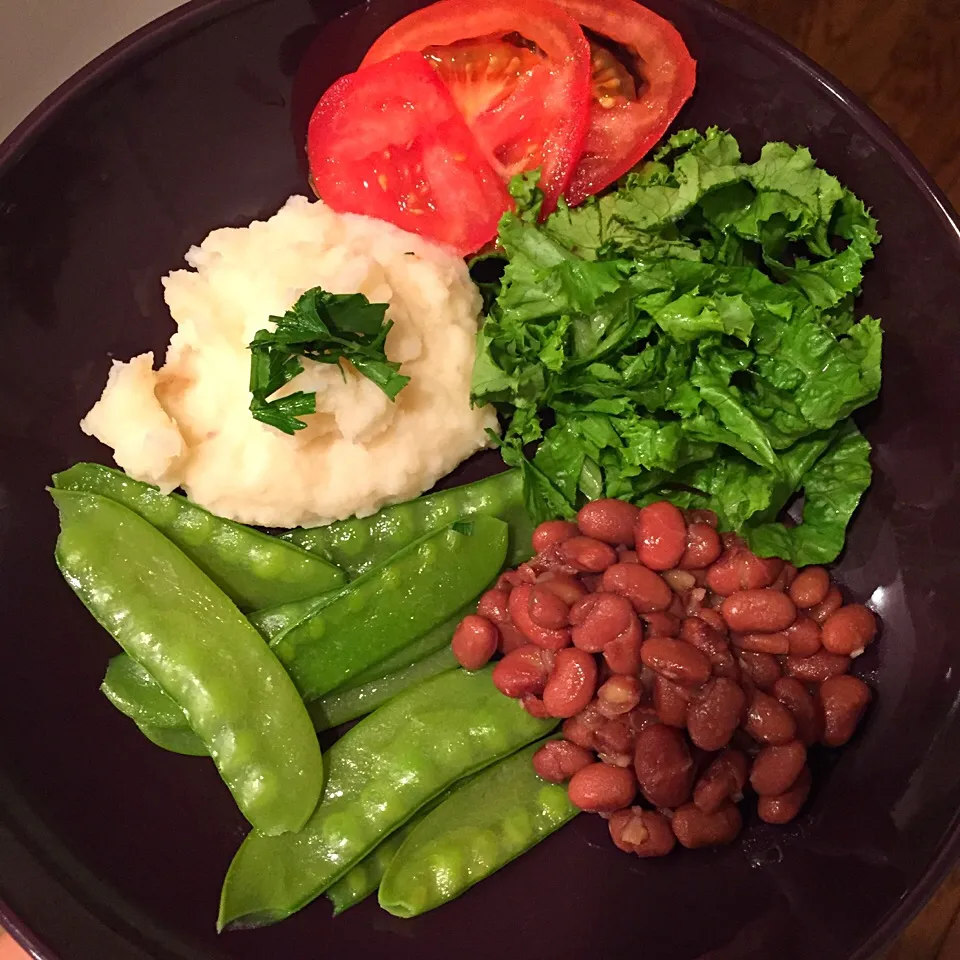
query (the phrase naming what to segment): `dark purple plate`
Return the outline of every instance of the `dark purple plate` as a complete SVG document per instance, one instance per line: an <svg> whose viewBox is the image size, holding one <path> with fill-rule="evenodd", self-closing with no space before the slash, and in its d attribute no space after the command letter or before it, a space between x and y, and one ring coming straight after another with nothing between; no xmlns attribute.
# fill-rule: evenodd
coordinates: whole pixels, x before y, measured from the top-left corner
<svg viewBox="0 0 960 960"><path fill-rule="evenodd" d="M245 828L211 764L152 748L96 691L113 644L81 607L53 567L56 516L43 488L52 472L80 459L104 459L106 451L76 426L103 386L109 359L161 348L171 332L158 281L212 228L271 213L291 192L306 192L298 148L309 108L329 80L355 66L369 41L417 0L378 2L335 20L351 0L196 0L120 44L57 92L0 147L0 567L4 597L0 702L0 917L43 959L195 958L312 960L319 956L418 958L521 956L533 960L644 952L661 960L865 959L891 937L935 888L959 848L960 648L956 614L960 575L960 498L957 493L960 404L960 229L942 197L887 129L844 89L769 35L705 0L657 0L651 5L677 23L699 63L698 90L679 123L730 128L749 152L771 138L801 143L873 207L886 237L867 277L864 307L886 320L886 357L883 396L861 419L875 450L875 482L853 525L838 575L854 597L872 600L884 618L883 636L861 666L880 693L863 732L847 750L819 763L815 793L804 818L786 830L752 823L735 847L644 862L613 850L601 819L585 816L452 904L415 921L397 921L368 901L333 922L324 899L270 930L215 936L220 881ZM489 459L456 472L464 479L488 468Z"/></svg>

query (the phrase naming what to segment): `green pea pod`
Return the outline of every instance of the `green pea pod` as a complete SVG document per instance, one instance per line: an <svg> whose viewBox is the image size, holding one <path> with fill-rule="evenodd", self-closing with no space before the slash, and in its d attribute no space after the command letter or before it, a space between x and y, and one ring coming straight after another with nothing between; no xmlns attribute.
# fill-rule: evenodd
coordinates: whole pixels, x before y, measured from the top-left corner
<svg viewBox="0 0 960 960"><path fill-rule="evenodd" d="M544 744L542 740L484 770L449 796L414 827L390 863L380 883L379 903L388 913L405 918L417 916L454 899L519 856L569 821L580 811L569 801L565 785L549 783L538 777L532 768L532 755Z"/></svg>
<svg viewBox="0 0 960 960"><path fill-rule="evenodd" d="M141 732L149 740L156 745L168 751L190 756L208 756L206 747L196 734L189 728L173 728L155 727L148 724L136 724Z"/></svg>
<svg viewBox="0 0 960 960"><path fill-rule="evenodd" d="M344 569L353 577L364 573L423 534L440 528L459 518L480 514L495 516L508 523L510 531L507 565L516 566L531 556L530 543L533 526L524 505L522 476L519 470L512 469L474 483L448 489L384 508L372 516L335 522L326 526L288 531L282 537Z"/></svg>
<svg viewBox="0 0 960 960"><path fill-rule="evenodd" d="M189 724L183 711L173 699L167 695L151 674L137 661L125 653L120 653L110 660L100 689L116 708L140 726L146 725L152 728L176 729L189 730Z"/></svg>
<svg viewBox="0 0 960 960"><path fill-rule="evenodd" d="M245 816L263 835L300 829L315 808L323 786L323 762L309 715L287 674L260 637L226 595L164 535L127 507L96 494L51 490L62 522L55 555L64 577L90 611L128 653L145 666L170 697L184 710L191 727L206 747Z"/></svg>
<svg viewBox="0 0 960 960"><path fill-rule="evenodd" d="M171 540L244 611L255 610L305 598L312 598L345 582L346 576L342 571L315 555L285 541L232 521L217 517L181 496L163 494L154 486L135 480L116 470L95 463L80 463L54 476L55 488L101 495L124 505L152 524Z"/></svg>
<svg viewBox="0 0 960 960"><path fill-rule="evenodd" d="M408 822L385 838L365 857L325 891L325 895L335 907L332 915L336 916L360 902L376 890L391 861L405 840L421 820L463 784L470 781L471 777L467 777L463 781L459 781L427 804Z"/></svg>
<svg viewBox="0 0 960 960"><path fill-rule="evenodd" d="M284 919L320 895L371 851L382 840L453 783L548 733L557 721L533 718L517 702L500 694L491 682L492 667L472 673L458 670L442 674L399 695L348 731L327 753L327 785L323 800L300 832L272 838L255 831L249 834L230 865L222 890L218 928L263 926Z"/></svg>
<svg viewBox="0 0 960 960"><path fill-rule="evenodd" d="M348 684L307 705L316 730L324 730L364 715L412 685L455 667L457 663L448 646L457 624L476 604L472 601L450 618L392 656L357 675ZM111 659L101 689L117 709L138 723L155 727L188 729L189 725L182 711L145 668L126 654L121 653Z"/></svg>
<svg viewBox="0 0 960 960"><path fill-rule="evenodd" d="M503 565L507 544L507 524L491 516L477 515L467 521L458 521L399 552L392 560L344 588L339 595L304 622L299 623L272 641L271 646L306 700L315 700L342 686L353 677L398 652L436 624L451 617L494 579Z"/></svg>
<svg viewBox="0 0 960 960"><path fill-rule="evenodd" d="M336 689L333 693L338 693L347 689L355 689L373 681L379 681L392 674L400 671L427 658L449 646L456 628L465 616L476 611L477 598L475 597L455 612L452 617L433 627L421 636L389 657L352 677L347 683Z"/></svg>
<svg viewBox="0 0 960 960"><path fill-rule="evenodd" d="M370 713L408 688L440 674L457 668L458 663L448 645L424 659L380 678L349 689L333 692L321 699L308 704L308 710L318 731L326 730Z"/></svg>

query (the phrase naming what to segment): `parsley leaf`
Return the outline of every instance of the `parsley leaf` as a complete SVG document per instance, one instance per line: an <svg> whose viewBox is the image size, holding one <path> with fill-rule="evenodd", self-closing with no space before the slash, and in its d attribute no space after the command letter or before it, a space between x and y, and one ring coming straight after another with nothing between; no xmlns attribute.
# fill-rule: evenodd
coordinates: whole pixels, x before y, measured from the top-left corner
<svg viewBox="0 0 960 960"><path fill-rule="evenodd" d="M299 417L316 412L316 394L299 391L271 400L273 395L303 371L302 358L325 364L339 364L344 358L393 400L410 380L398 372L400 364L387 360L383 345L393 322L385 319L387 304L371 303L363 294L332 294L316 287L305 292L282 317L271 316L275 328L258 330L251 343L250 410L254 418L291 435L307 426Z"/></svg>

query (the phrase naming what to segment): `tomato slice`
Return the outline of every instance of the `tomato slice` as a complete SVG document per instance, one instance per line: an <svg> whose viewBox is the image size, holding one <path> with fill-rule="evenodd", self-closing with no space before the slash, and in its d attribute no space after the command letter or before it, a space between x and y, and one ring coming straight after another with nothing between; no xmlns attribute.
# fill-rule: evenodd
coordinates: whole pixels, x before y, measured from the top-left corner
<svg viewBox="0 0 960 960"><path fill-rule="evenodd" d="M552 0L592 34L592 97L589 126L583 153L566 193L568 202L573 206L605 187L636 165L662 136L694 90L696 66L680 34L671 23L632 0ZM629 69L620 60L627 60Z"/></svg>
<svg viewBox="0 0 960 960"><path fill-rule="evenodd" d="M406 16L383 33L365 56L361 69L403 50L421 52L443 78L492 167L506 180L518 173L540 167L545 213L550 211L567 186L580 157L589 119L590 89L590 46L575 20L547 0L442 0Z"/></svg>
<svg viewBox="0 0 960 960"><path fill-rule="evenodd" d="M511 202L500 176L489 165L444 83L419 53L402 53L336 81L318 102L308 127L307 150L314 190L333 210L374 216L445 244L462 256L476 251L496 235L498 219Z"/></svg>

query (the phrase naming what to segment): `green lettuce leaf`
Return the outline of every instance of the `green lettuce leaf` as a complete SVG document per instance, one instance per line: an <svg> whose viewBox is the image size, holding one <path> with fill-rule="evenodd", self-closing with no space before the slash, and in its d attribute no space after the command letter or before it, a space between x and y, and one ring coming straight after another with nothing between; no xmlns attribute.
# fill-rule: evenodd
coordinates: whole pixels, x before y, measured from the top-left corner
<svg viewBox="0 0 960 960"><path fill-rule="evenodd" d="M823 499L832 461L854 430L849 415L878 396L881 383L882 333L879 320L857 316L856 301L880 234L864 204L817 164L806 148L768 143L754 162L745 162L732 135L714 128L678 132L645 164L627 175L616 189L573 210L563 203L541 223L542 196L531 173L510 184L517 208L501 219L499 241L506 265L479 336L471 400L496 403L504 421L503 456L524 469L528 499L537 518L572 514L585 499L611 495L639 502L663 495L685 506L710 506L731 526L793 555L822 555L841 542L852 507L823 516L811 491ZM811 505L813 529L804 535L775 524L778 515L799 490ZM870 472L865 456L858 474L849 461L848 500ZM524 451L540 443L532 460Z"/></svg>

